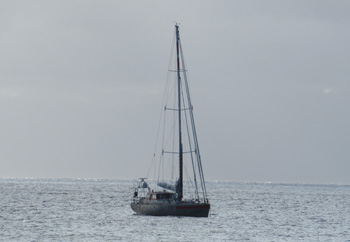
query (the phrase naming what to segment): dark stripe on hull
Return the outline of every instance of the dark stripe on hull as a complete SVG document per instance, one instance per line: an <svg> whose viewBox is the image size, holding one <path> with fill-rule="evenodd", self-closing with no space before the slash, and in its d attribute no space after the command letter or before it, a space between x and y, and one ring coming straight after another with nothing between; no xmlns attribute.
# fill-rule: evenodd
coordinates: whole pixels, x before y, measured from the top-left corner
<svg viewBox="0 0 350 242"><path fill-rule="evenodd" d="M134 210L133 211L140 215L163 216L180 216L203 217L208 217L209 212L210 208L210 204L170 204L166 203L162 204L144 204L132 203L130 207Z"/></svg>

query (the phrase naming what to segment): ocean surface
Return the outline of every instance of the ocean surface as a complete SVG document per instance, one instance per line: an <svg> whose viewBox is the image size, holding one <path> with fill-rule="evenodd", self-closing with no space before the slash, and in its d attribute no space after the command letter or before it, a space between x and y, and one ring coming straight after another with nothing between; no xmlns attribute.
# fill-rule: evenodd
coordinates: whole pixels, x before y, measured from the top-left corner
<svg viewBox="0 0 350 242"><path fill-rule="evenodd" d="M206 218L174 217L158 217L134 215L130 207L130 202L132 198L134 181L128 180L60 179L20 179L2 178L0 182L0 241L17 241L115 241L350 241L350 185L315 185L293 184L250 183L228 182L207 182L207 188L212 208L210 217Z"/></svg>

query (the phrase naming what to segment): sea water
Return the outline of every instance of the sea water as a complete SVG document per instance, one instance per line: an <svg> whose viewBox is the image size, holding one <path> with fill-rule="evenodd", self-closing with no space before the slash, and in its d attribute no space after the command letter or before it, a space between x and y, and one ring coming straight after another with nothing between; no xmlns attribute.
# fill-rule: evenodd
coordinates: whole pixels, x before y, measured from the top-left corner
<svg viewBox="0 0 350 242"><path fill-rule="evenodd" d="M206 182L211 205L211 210L209 218L139 216L134 214L130 207L133 191L133 181L129 180L71 179L17 179L5 178L0 180L0 241L126 241L350 241L350 186L346 185L273 184L269 183Z"/></svg>

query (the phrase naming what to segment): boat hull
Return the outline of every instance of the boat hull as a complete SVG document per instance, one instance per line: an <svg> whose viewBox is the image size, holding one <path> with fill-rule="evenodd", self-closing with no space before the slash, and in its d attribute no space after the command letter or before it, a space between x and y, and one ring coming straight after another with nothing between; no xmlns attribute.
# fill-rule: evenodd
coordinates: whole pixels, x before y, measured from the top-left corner
<svg viewBox="0 0 350 242"><path fill-rule="evenodd" d="M134 202L136 203L131 203L131 207L134 212L139 215L163 216L181 216L202 217L208 217L210 208L210 204L206 203L183 202L165 203L150 203Z"/></svg>

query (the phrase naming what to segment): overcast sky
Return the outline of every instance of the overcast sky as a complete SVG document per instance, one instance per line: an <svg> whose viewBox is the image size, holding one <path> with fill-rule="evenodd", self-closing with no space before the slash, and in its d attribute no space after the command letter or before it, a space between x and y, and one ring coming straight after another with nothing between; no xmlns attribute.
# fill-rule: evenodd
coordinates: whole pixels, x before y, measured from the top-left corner
<svg viewBox="0 0 350 242"><path fill-rule="evenodd" d="M29 1L1 0L0 8L0 177L131 178L145 177L152 159L162 98L167 72L175 21L180 23L180 32L190 80L198 135L206 180L321 183L350 183L350 1L203 1L94 1L90 0L52 1Z"/></svg>

